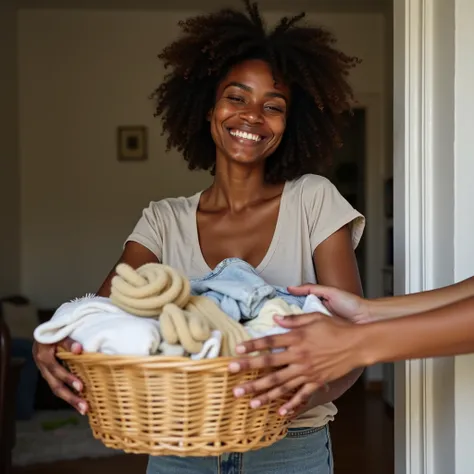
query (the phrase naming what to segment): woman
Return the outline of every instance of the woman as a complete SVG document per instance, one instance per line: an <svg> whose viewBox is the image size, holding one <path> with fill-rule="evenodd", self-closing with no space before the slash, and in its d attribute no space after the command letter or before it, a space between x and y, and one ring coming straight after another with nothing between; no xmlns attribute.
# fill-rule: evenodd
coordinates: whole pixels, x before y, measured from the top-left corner
<svg viewBox="0 0 474 474"><path fill-rule="evenodd" d="M272 285L286 286L318 281L361 296L361 289L354 251L362 235L365 221L324 177L314 174L330 156L338 140L339 117L342 111L350 108L351 90L346 80L347 72L357 61L332 48L332 35L319 28L296 26L304 15L282 19L272 33L266 34L257 7L246 2L247 14L228 9L192 18L180 23L185 35L164 49L160 57L172 71L155 92L156 114L162 116L163 131L168 135L168 148L177 148L189 163L189 169L210 170L215 179L209 188L189 197L172 198L149 203L127 240L119 261L137 267L149 262L159 262L173 266L192 278L204 276L226 257L239 257L255 267L262 278ZM286 439L268 448L244 454L233 454L219 458L150 458L147 474L233 472L252 474L302 472L309 474L325 474L333 472L328 423L338 412L332 402L356 381L362 371L356 370L312 397L293 420L291 429ZM55 347L36 345L35 355L39 368L55 393L84 413L88 408L80 396L81 382L55 362ZM108 297L110 291L111 271L97 294ZM73 351L81 351L80 347L69 340L62 343ZM67 386L78 389L78 393L71 392Z"/></svg>
<svg viewBox="0 0 474 474"><path fill-rule="evenodd" d="M285 367L272 375L236 388L237 395L260 393L251 403L261 405L290 391L298 389L293 398L279 410L283 414L292 411L320 386L340 378L356 368L378 363L429 357L450 356L474 352L474 276L455 284L443 288L409 295L368 300L338 289L316 285L305 285L298 288L290 288L290 292L299 295L312 293L322 298L331 312L356 324L348 324L338 319L315 313L275 319L281 326L292 331L282 335L261 338L243 343L237 350L242 353L271 349L286 349L282 352L243 359L232 363L228 369L233 372L262 367Z"/></svg>

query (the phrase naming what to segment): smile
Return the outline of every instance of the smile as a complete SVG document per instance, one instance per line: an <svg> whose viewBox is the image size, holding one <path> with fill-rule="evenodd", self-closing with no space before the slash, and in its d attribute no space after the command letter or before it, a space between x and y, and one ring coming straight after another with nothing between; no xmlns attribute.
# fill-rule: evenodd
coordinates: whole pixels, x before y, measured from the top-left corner
<svg viewBox="0 0 474 474"><path fill-rule="evenodd" d="M241 139L248 140L254 142L259 142L264 138L260 135L251 133L235 129L230 129L229 132L231 136Z"/></svg>

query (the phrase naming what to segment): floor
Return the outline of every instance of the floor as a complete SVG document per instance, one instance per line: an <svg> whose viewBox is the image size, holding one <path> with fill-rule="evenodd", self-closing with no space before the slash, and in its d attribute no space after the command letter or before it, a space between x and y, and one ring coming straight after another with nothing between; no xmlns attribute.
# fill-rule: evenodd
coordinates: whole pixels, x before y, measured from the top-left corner
<svg viewBox="0 0 474 474"><path fill-rule="evenodd" d="M393 421L378 393L365 392L360 383L343 396L338 402L339 413L335 421L331 424L331 429L335 462L335 474L393 474ZM102 474L108 470L116 474L145 474L146 456L127 455L99 459L68 461L14 469L13 474Z"/></svg>

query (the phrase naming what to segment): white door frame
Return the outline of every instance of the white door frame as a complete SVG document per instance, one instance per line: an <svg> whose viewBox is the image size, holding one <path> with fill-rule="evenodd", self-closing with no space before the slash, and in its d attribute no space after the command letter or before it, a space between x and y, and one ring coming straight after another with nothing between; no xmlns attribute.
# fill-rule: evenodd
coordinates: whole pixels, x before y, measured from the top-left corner
<svg viewBox="0 0 474 474"><path fill-rule="evenodd" d="M439 183L444 179L448 187L454 165L453 141L454 137L454 61L449 60L454 54L454 13L455 0L394 0L394 240L395 262L394 285L396 294L406 294L434 288L454 282L453 257L449 248L449 239L454 236L449 224L454 211L454 196L451 188L441 197ZM437 360L428 359L396 363L395 368L395 474L442 474L454 473L454 429L449 424L451 416L446 405L452 385L448 379L443 385L439 383L440 377L453 374L453 359ZM442 404L445 416L443 426L438 426L440 415L438 404ZM442 446L443 456L438 453Z"/></svg>

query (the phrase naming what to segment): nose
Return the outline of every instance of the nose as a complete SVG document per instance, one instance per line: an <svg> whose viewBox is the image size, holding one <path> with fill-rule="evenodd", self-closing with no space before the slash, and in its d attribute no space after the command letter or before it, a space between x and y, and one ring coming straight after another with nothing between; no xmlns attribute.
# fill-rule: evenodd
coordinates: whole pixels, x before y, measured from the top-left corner
<svg viewBox="0 0 474 474"><path fill-rule="evenodd" d="M251 124L257 124L263 122L263 116L261 108L256 104L249 104L246 108L240 112L240 117L245 121Z"/></svg>

